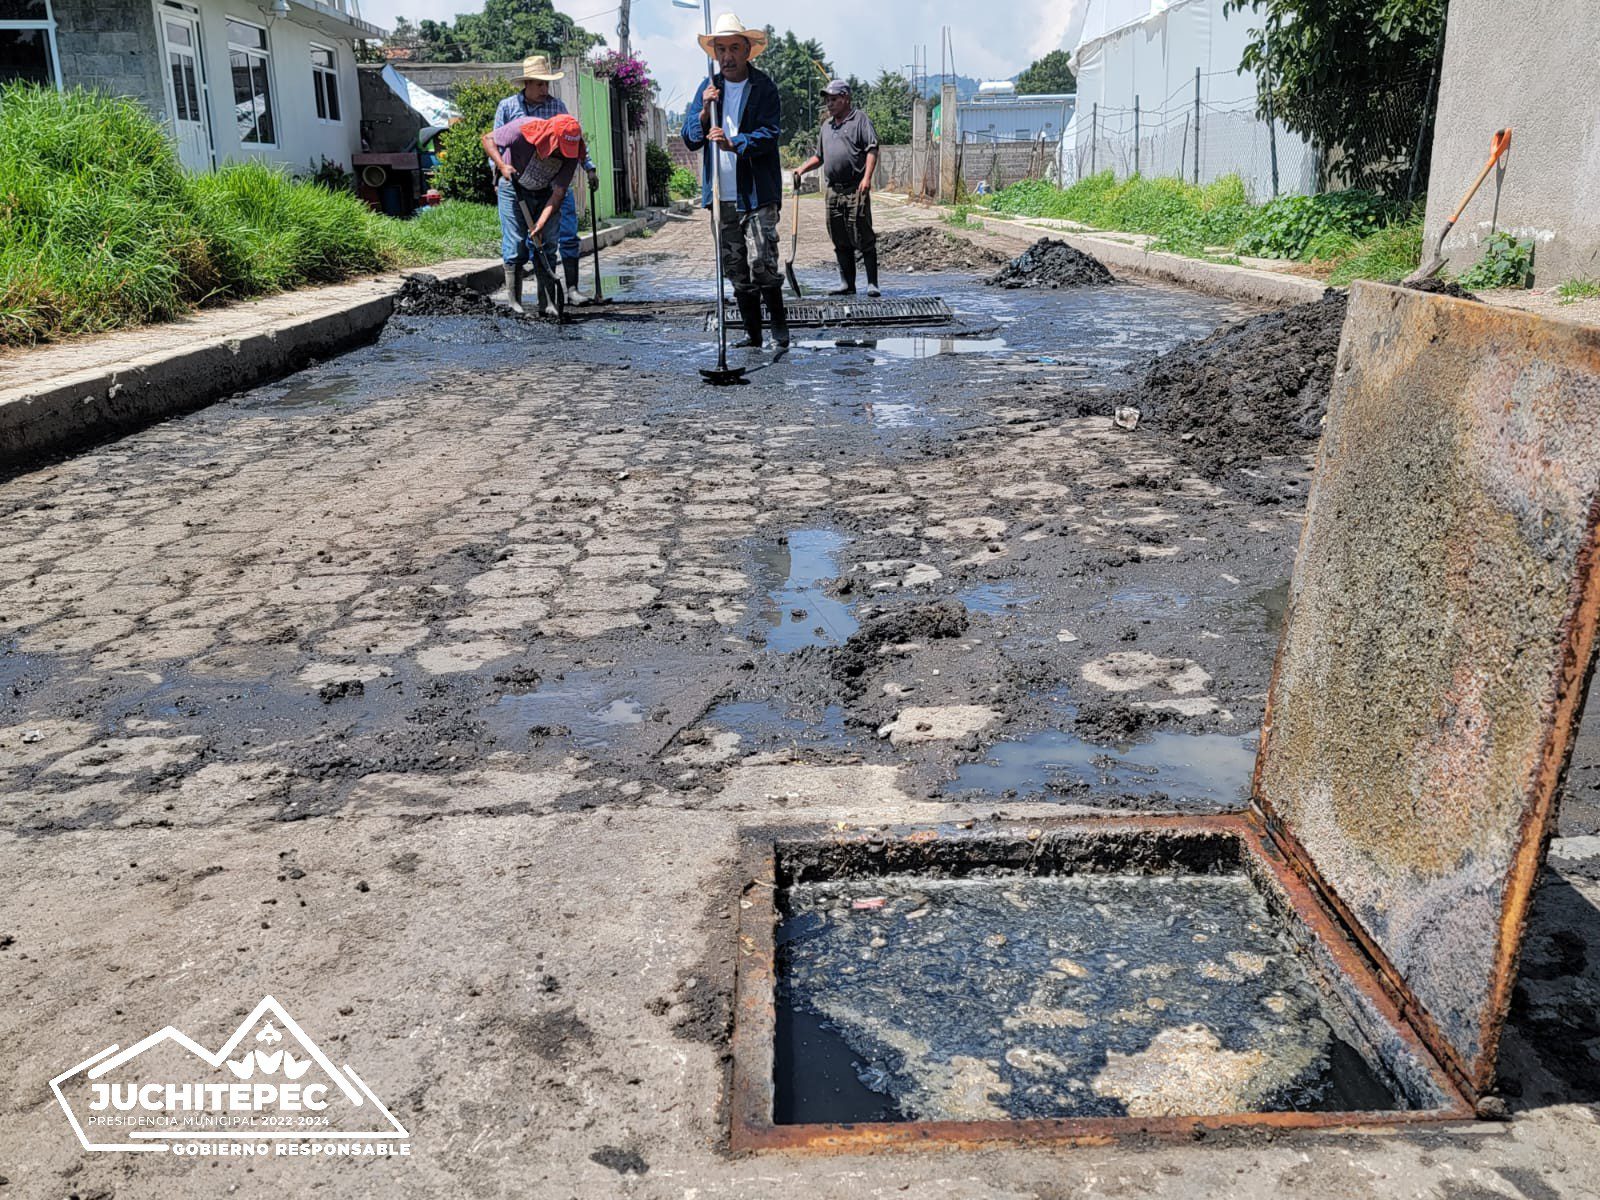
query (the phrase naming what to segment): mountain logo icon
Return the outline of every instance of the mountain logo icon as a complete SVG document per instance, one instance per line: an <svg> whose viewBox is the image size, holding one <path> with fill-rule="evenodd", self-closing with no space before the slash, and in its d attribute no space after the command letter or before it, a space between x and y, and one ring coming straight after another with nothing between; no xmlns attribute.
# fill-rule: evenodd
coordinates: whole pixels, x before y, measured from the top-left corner
<svg viewBox="0 0 1600 1200"><path fill-rule="evenodd" d="M272 996L264 997L219 1049L211 1051L170 1025L123 1049L114 1043L53 1079L50 1086L84 1149L91 1151L168 1152L180 1155L244 1154L409 1155L409 1133L349 1064L336 1065Z"/></svg>

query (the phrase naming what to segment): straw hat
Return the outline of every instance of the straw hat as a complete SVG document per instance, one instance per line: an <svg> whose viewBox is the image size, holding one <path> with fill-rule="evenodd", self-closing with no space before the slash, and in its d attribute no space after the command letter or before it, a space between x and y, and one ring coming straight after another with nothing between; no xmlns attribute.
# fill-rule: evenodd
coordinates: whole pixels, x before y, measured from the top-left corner
<svg viewBox="0 0 1600 1200"><path fill-rule="evenodd" d="M523 62L521 73L513 79L513 82L522 83L531 80L540 80L552 82L563 78L563 71L552 71L552 65L548 56L542 54L526 57Z"/></svg>
<svg viewBox="0 0 1600 1200"><path fill-rule="evenodd" d="M711 34L699 36L697 40L702 50L709 56L714 56L713 44L716 38L738 36L746 38L750 44L750 60L757 58L767 48L767 36L764 29L754 28L745 28L743 23L734 13L723 13L717 17Z"/></svg>

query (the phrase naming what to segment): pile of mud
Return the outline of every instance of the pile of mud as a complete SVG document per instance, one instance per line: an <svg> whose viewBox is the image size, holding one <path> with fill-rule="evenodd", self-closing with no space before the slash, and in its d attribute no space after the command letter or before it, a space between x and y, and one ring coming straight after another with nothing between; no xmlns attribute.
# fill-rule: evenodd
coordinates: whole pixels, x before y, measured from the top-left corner
<svg viewBox="0 0 1600 1200"><path fill-rule="evenodd" d="M412 316L514 316L509 306L498 304L487 295L459 281L442 279L427 273L416 273L407 276L396 298L395 312Z"/></svg>
<svg viewBox="0 0 1600 1200"><path fill-rule="evenodd" d="M1185 343L1149 362L1139 383L1110 397L1103 411L1126 406L1138 409L1140 426L1154 427L1177 439L1177 453L1202 474L1214 479L1269 456L1304 452L1320 435L1347 306L1347 292L1329 290L1322 298L1224 326L1203 338ZM1457 284L1431 280L1415 286L1422 290L1475 300Z"/></svg>
<svg viewBox="0 0 1600 1200"><path fill-rule="evenodd" d="M985 280L986 285L1008 288L1067 288L1110 284L1116 282L1111 272L1093 256L1084 253L1057 239L1042 238L992 276Z"/></svg>
<svg viewBox="0 0 1600 1200"><path fill-rule="evenodd" d="M946 231L926 226L909 229L896 229L880 235L877 240L878 261L882 267L892 270L909 272L955 270L972 270L989 267L1005 262L1004 255Z"/></svg>

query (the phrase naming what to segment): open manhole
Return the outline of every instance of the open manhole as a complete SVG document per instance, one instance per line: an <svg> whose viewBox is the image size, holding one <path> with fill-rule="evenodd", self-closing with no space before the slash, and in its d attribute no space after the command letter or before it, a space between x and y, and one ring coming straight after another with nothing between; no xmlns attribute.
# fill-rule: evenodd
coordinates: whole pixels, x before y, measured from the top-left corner
<svg viewBox="0 0 1600 1200"><path fill-rule="evenodd" d="M734 1038L732 1141L735 1149L849 1148L1040 1139L1098 1141L1132 1132L1178 1134L1209 1126L1335 1127L1467 1118L1490 1093L1523 930L1593 662L1600 596L1600 331L1447 298L1361 283L1354 288L1245 814L1083 819L1021 827L762 831L744 840Z"/></svg>

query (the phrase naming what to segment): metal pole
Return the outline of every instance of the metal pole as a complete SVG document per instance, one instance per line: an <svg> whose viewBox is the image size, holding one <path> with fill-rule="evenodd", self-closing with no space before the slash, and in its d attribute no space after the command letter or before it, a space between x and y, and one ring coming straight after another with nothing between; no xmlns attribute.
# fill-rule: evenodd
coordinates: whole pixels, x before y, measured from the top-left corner
<svg viewBox="0 0 1600 1200"><path fill-rule="evenodd" d="M620 0L619 17L617 30L619 45L619 50L622 56L627 57L630 52L630 10L631 0Z"/></svg>
<svg viewBox="0 0 1600 1200"><path fill-rule="evenodd" d="M1200 129L1201 107L1201 70L1198 65L1195 70L1194 149L1193 182L1197 187L1200 182Z"/></svg>
<svg viewBox="0 0 1600 1200"><path fill-rule="evenodd" d="M709 148L709 166L711 178L717 325L719 342L717 371L727 372L726 352L727 348L723 266L721 262L720 179L720 148L713 143ZM703 0L705 34L709 38L712 32L710 0ZM714 82L717 71L717 65L714 56L708 54L708 81ZM712 110L719 128L721 123L721 104L720 97Z"/></svg>
<svg viewBox="0 0 1600 1200"><path fill-rule="evenodd" d="M1263 62L1267 85L1267 110L1272 186L1272 196L1277 199L1279 192L1279 173L1275 131L1275 108L1273 92L1273 80L1270 62L1271 49L1270 26L1268 26L1265 38L1266 54Z"/></svg>
<svg viewBox="0 0 1600 1200"><path fill-rule="evenodd" d="M1091 148L1091 175L1097 173L1098 112L1098 102L1093 102L1092 107Z"/></svg>
<svg viewBox="0 0 1600 1200"><path fill-rule="evenodd" d="M1428 87L1424 100L1416 144L1409 174L1406 192L1406 202L1408 206L1412 203L1418 178L1422 152L1431 109L1436 101L1435 87L1437 82L1444 41L1444 27L1441 26L1431 69Z"/></svg>
<svg viewBox="0 0 1600 1200"><path fill-rule="evenodd" d="M1140 173L1140 98L1136 93L1133 111L1134 123L1134 150L1133 159L1134 169L1133 174L1137 177Z"/></svg>

